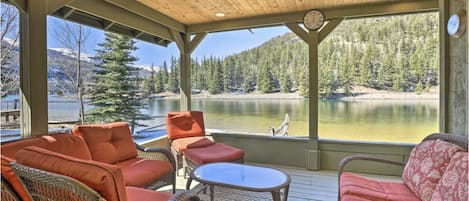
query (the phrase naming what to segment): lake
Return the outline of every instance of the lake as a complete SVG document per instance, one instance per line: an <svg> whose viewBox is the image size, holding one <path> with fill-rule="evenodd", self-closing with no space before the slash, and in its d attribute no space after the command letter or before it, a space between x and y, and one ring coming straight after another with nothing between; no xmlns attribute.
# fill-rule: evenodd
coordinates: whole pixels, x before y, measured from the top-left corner
<svg viewBox="0 0 469 201"><path fill-rule="evenodd" d="M369 100L343 101L321 100L318 107L319 111L319 137L335 139L417 143L430 133L438 131L439 121L439 107L438 100ZM204 111L205 124L207 129L217 129L262 134L267 134L270 127L278 127L288 112L290 119L289 136L308 136L308 100L297 99L204 99L192 98L192 109ZM49 97L49 121L61 121L76 120L78 115L78 105L76 101L59 97ZM179 111L179 99L166 99L154 98L145 101L148 107L144 112L152 116L165 116L167 112ZM165 118L157 118L143 122L148 125L164 124Z"/></svg>

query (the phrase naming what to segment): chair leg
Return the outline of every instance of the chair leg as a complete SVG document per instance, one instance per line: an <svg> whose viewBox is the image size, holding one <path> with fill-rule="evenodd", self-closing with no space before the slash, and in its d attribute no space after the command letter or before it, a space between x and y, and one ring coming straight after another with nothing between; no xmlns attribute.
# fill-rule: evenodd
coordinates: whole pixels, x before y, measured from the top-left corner
<svg viewBox="0 0 469 201"><path fill-rule="evenodd" d="M176 192L176 182L174 181L172 185L172 194L175 194Z"/></svg>
<svg viewBox="0 0 469 201"><path fill-rule="evenodd" d="M179 167L180 169L179 165L180 159L179 161L180 156L179 156L178 152L171 147L171 151L174 157L175 161L175 166L176 176L180 176L179 173Z"/></svg>

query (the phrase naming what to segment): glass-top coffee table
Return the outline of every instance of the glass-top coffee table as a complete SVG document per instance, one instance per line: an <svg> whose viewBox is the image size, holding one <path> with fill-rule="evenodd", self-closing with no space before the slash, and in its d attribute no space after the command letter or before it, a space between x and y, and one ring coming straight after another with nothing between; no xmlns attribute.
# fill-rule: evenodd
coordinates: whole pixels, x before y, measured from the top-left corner
<svg viewBox="0 0 469 201"><path fill-rule="evenodd" d="M195 180L205 185L208 185L210 193L210 200L214 201L214 186L220 186L243 190L258 192L271 192L274 201L286 201L288 196L289 186L291 180L289 175L279 170L271 168L232 163L210 163L199 166L191 172L186 185L186 189L189 191L192 180Z"/></svg>

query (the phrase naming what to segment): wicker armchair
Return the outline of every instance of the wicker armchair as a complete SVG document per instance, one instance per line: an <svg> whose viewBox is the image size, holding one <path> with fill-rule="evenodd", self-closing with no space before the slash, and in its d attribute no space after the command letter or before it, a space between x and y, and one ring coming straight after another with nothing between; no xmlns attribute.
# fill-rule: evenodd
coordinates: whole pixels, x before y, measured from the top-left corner
<svg viewBox="0 0 469 201"><path fill-rule="evenodd" d="M175 160L172 154L168 149L160 148L150 148L146 147L136 144L137 152L139 157L151 160L161 160L170 162L174 170L177 170ZM172 185L172 191L174 195L176 188L176 176L175 172L172 172L172 173L163 178L162 178L147 186L145 188L152 190L156 190L160 188L161 187L168 185Z"/></svg>
<svg viewBox="0 0 469 201"><path fill-rule="evenodd" d="M347 164L352 161L357 160L361 160L378 162L405 167L405 164L400 162L381 158L365 155L352 155L346 157L342 159L338 166L338 200L340 200L340 192L341 182L340 184L342 174L344 173L344 169ZM439 133L435 133L425 137L422 141L422 142L430 140L434 140L438 139L446 141L459 146L463 148L467 151L468 149L468 140L467 136L458 135L454 134Z"/></svg>
<svg viewBox="0 0 469 201"><path fill-rule="evenodd" d="M13 162L11 165L16 174L20 179L33 200L62 201L66 201L70 200L79 201L104 201L104 198L94 190L74 178L37 169L26 166ZM199 201L198 197L193 195L189 190L172 196L169 201ZM2 186L2 200L4 200L3 193L3 183Z"/></svg>

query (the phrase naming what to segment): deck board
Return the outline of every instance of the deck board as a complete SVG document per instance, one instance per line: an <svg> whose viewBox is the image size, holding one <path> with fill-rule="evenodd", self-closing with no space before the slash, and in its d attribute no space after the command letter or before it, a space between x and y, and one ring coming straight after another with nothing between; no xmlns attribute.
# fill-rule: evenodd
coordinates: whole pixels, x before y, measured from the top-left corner
<svg viewBox="0 0 469 201"><path fill-rule="evenodd" d="M288 200L291 201L333 201L337 200L337 185L338 187L337 178L337 171L320 170L322 171L312 171L300 168L294 167L281 166L277 166L265 164L250 164L252 165L270 167L276 168L284 171L290 175L292 180L291 181ZM176 187L178 190L184 190L187 180L180 176L176 177ZM399 181L399 177L375 175L365 175L367 176L380 179L395 181ZM193 181L192 187L196 186L197 182ZM166 187L162 190L167 190L170 188ZM182 176L182 169L180 172Z"/></svg>

